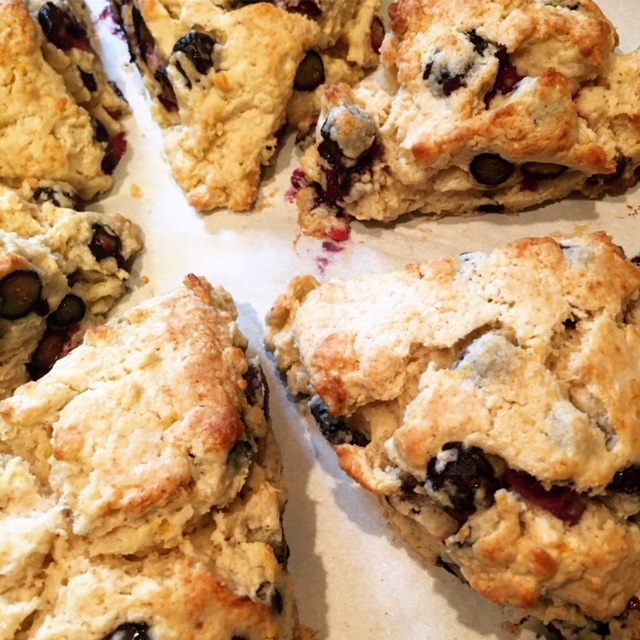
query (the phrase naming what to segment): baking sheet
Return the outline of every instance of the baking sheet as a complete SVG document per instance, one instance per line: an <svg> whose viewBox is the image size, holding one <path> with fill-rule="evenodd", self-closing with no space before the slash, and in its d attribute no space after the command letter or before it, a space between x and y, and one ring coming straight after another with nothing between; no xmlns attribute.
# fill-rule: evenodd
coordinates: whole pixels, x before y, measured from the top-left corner
<svg viewBox="0 0 640 640"><path fill-rule="evenodd" d="M523 236L546 235L557 236L604 229L632 256L640 254L640 189L636 188L624 195L596 202L578 198L546 206L517 216L489 215L471 218L407 219L393 226L354 223L350 240L339 245L299 235L296 208L286 197L291 171L297 164L298 151L290 138L280 153L277 165L268 170L255 211L244 214L220 211L204 215L196 213L187 203L162 159L160 130L150 118L149 105L137 69L130 63L126 44L113 34L110 20L98 20L105 64L131 105L135 116L127 120L129 150L116 172L116 188L92 208L120 212L138 223L144 231L146 247L133 272L133 291L120 308L174 288L189 271L207 277L213 284L222 285L234 296L240 312L240 325L261 360L269 381L272 423L283 452L289 499L284 525L291 551L290 568L295 584L301 619L328 640L465 640L514 638L499 610L442 570L430 568L409 550L381 517L376 500L341 472L329 447L299 404L289 397L269 355L264 350L264 318L272 304L294 276L310 272L321 280L396 269L407 263L477 249L487 250ZM619 30L623 52L640 46L640 12L636 1L601 0L600 5ZM104 0L90 0L91 9L97 17L105 8ZM521 639L536 638L536 631L523 630Z"/></svg>

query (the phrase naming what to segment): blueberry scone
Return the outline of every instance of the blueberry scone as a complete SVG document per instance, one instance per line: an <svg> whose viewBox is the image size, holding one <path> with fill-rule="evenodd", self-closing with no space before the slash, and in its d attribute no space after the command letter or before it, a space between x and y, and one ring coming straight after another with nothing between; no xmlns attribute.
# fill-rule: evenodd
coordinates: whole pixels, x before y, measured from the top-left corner
<svg viewBox="0 0 640 640"><path fill-rule="evenodd" d="M0 288L0 399L10 395L19 385L41 376L49 370L55 361L79 343L87 327L104 321L105 316L125 293L133 260L142 247L141 231L131 221L117 214L82 212L55 206L50 200L38 206L22 198L15 191L0 186L0 259L2 263Z"/></svg>
<svg viewBox="0 0 640 640"><path fill-rule="evenodd" d="M19 640L175 640L196 637L211 640L292 640L301 637L286 565L288 550L280 523L286 495L282 481L280 455L266 416L266 390L259 364L246 356L247 343L236 324L237 311L228 292L190 274L179 289L141 304L85 334L84 342L39 380L23 386L10 398L0 402L0 504L18 504L0 515L6 533L2 542L9 550L0 560L14 569L13 583L2 584L7 571L0 571L0 619L12 614L12 627L0 626L0 638ZM27 541L15 540L19 516L42 522ZM28 500L16 494L4 478L11 471L18 479ZM26 584L18 582L20 576L33 576ZM20 591L10 591L11 584L20 584ZM30 519L20 525L28 531Z"/></svg>
<svg viewBox="0 0 640 640"><path fill-rule="evenodd" d="M624 627L640 604L636 597L640 584L640 269L602 232L556 242L549 238L523 239L488 253L478 252L408 266L401 272L320 283L310 276L299 276L276 302L267 319L267 343L293 394L309 395L309 409L336 453L342 468L362 486L379 495L392 522L423 557L447 567L492 601L516 606L558 628L565 624L577 628Z"/></svg>
<svg viewBox="0 0 640 640"><path fill-rule="evenodd" d="M471 214L485 212L514 212L578 192L594 198L608 192L619 193L637 183L640 155L640 51L624 54L617 52L618 36L614 27L592 0L517 0L461 3L450 0L399 0L389 6L390 28L382 45L379 69L353 88L338 84L325 87L322 111L316 130L316 143L302 156L302 168L296 177L301 225L310 233L324 234L333 229L346 229L348 219L391 221L408 212L429 214Z"/></svg>
<svg viewBox="0 0 640 640"><path fill-rule="evenodd" d="M205 0L170 2L162 0L113 0L114 14L126 33L131 49L153 101L154 116L163 129L165 154L177 184L183 189L190 204L200 211L224 207L239 211L249 210L255 202L264 166L268 165L276 152L279 134L286 122L288 105L295 95L295 103L288 116L302 120L311 115L313 99L325 77L325 64L331 69L331 78L352 79L356 67L372 64L377 58L371 38L372 25L378 25L378 0L357 3L333 0L247 3L223 0L212 2Z"/></svg>
<svg viewBox="0 0 640 640"><path fill-rule="evenodd" d="M110 189L113 183L112 174L127 146L119 119L127 112L126 103L109 83L91 43L89 26L82 22L83 15L76 5L63 2L27 3L22 0L0 0L0 100L3 105L3 116L0 125L0 182L18 188L24 183L35 190L42 185L60 184L82 200L89 200Z"/></svg>

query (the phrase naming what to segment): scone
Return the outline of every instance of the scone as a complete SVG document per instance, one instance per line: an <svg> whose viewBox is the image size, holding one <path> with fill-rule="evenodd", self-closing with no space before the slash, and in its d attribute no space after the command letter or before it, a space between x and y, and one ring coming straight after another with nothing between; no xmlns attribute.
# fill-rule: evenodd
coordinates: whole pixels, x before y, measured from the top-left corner
<svg viewBox="0 0 640 640"><path fill-rule="evenodd" d="M382 45L380 68L353 89L340 85L327 86L314 145L304 153L296 178L300 223L308 233L329 235L347 231L349 218L390 222L409 212L464 215L486 212L515 212L578 192L594 198L608 192L619 193L637 183L640 147L640 51L622 55L614 49L619 41L614 27L592 0L507 0L498 4L484 1L462 3L451 0L400 0L390 5L390 29Z"/></svg>
<svg viewBox="0 0 640 640"><path fill-rule="evenodd" d="M199 0L170 3L163 0L112 0L116 19L122 25L153 101L154 116L163 129L165 154L177 184L183 189L190 205L202 211L223 207L245 212L254 205L264 167L270 163L278 147L278 135L286 122L289 100L296 98L288 116L302 121L314 112L313 97L325 79L325 64L331 68L332 77L345 79L354 78L354 67L373 64L377 58L370 36L379 5L378 0L361 3L333 0L275 3L245 3L226 0L215 2Z"/></svg>
<svg viewBox="0 0 640 640"><path fill-rule="evenodd" d="M267 640L299 638L299 630L286 563L288 551L280 522L287 492L282 484L280 455L266 416L266 390L258 363L246 357L247 342L236 325L237 312L228 292L190 274L181 288L141 304L85 334L84 342L39 380L23 386L10 398L0 403L0 462L21 474L26 496L1 517L10 551L0 561L16 566L16 575L32 575L34 579L0 603L0 620L11 612L14 632L0 626L0 639L133 640L181 640L185 638ZM12 539L19 516L36 518L39 512L42 524L29 549ZM15 500L0 467L0 500L10 504ZM0 597L10 589L0 581Z"/></svg>
<svg viewBox="0 0 640 640"><path fill-rule="evenodd" d="M18 386L47 372L56 360L79 343L86 328L104 321L105 316L125 293L133 260L142 247L141 231L134 223L117 214L82 212L55 206L51 201L36 205L22 198L16 191L0 186L0 259L3 265L0 284L4 310L0 307L0 399L10 395Z"/></svg>
<svg viewBox="0 0 640 640"><path fill-rule="evenodd" d="M548 238L523 239L489 253L475 252L409 266L403 271L320 284L310 276L297 277L275 304L267 319L267 343L293 394L308 394L310 411L338 456L341 467L364 487L378 495L392 521L417 551L429 560L444 565L496 603L514 605L558 628L565 623L578 629L626 625L640 585L640 269L602 232L559 241Z"/></svg>
<svg viewBox="0 0 640 640"><path fill-rule="evenodd" d="M89 26L83 23L79 4L61 2L26 2L22 0L0 0L0 97L3 107L3 117L0 123L0 182L18 188L25 182L33 189L59 183L82 200L89 200L109 190L113 183L112 174L127 146L119 119L127 112L127 105L108 82L91 42Z"/></svg>

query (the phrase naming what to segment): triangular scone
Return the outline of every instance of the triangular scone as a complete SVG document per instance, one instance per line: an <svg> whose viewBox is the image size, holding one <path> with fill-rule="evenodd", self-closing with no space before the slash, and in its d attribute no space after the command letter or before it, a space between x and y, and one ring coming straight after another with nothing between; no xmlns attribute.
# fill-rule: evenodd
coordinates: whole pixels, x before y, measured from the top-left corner
<svg viewBox="0 0 640 640"><path fill-rule="evenodd" d="M379 495L392 521L421 554L450 568L481 593L497 603L515 605L549 623L567 622L582 628L602 623L623 624L629 612L625 610L640 588L640 302L640 270L603 232L555 242L549 238L525 239L487 253L475 252L409 266L403 271L320 284L309 276L295 279L267 317L267 343L286 376L291 393L311 395L310 410L335 451L342 468L366 488Z"/></svg>
<svg viewBox="0 0 640 640"><path fill-rule="evenodd" d="M163 127L166 155L176 181L184 191L190 204L200 211L223 207L239 211L250 210L256 199L262 173L276 152L279 132L285 124L288 104L296 86L302 85L310 95L324 80L323 61L317 51L308 60L305 53L314 47L325 49L340 42L348 51L346 65L370 64L376 56L368 39L377 0L366 3L360 12L358 3L318 2L291 3L288 9L267 2L253 3L212 2L197 0L169 3L162 0L130 0L124 3L114 1L115 14L123 25L135 57L154 102L154 116ZM298 92L297 107L290 112L300 119L309 115L310 109ZM346 24L355 25L351 42L343 37ZM301 81L298 71L306 59L306 76ZM338 78L350 76L347 70L334 72Z"/></svg>
<svg viewBox="0 0 640 640"><path fill-rule="evenodd" d="M229 294L190 274L180 289L141 304L85 334L84 342L37 382L28 383L0 405L0 451L21 458L55 504L64 506L64 535L52 537L38 594L28 593L33 614L26 618L19 638L34 640L79 640L176 638L288 640L299 638L296 611L286 567L288 552L281 521L286 495L282 482L280 454L266 417L266 391L259 365L246 357L247 342L236 325L237 312Z"/></svg>
<svg viewBox="0 0 640 640"><path fill-rule="evenodd" d="M67 7L49 1L38 11L21 0L0 0L0 100L3 110L0 126L0 182L16 187L26 182L35 190L40 184L65 183L82 199L89 200L111 188L113 182L111 174L125 146L117 119L127 107L105 84L105 77L98 72L98 60L90 49L87 33ZM85 93L77 85L76 72L84 75ZM71 50L57 51L56 45L47 39L47 35L61 46L68 46ZM70 30L70 43L57 41ZM104 99L104 109L99 102ZM45 24L44 33L40 23ZM42 18L43 12L48 22Z"/></svg>
<svg viewBox="0 0 640 640"><path fill-rule="evenodd" d="M619 40L613 25L592 1L506 0L498 4L487 2L456 2L452 0L400 0L390 6L390 29L382 46L380 68L352 90L343 86L327 86L315 143L301 159L308 184L298 197L301 225L313 234L346 227L344 216L364 220L391 221L408 212L432 214L471 214L485 212L512 212L579 192L594 198L610 191L618 193L637 183L640 152L640 51L623 55L614 50Z"/></svg>
<svg viewBox="0 0 640 640"><path fill-rule="evenodd" d="M19 385L44 374L58 358L79 343L86 328L104 321L104 317L125 293L132 261L142 246L141 232L135 224L118 214L83 212L57 207L50 202L39 205L26 201L10 188L0 187L0 259L4 266L1 270L0 281L2 304L0 308L0 399L10 395ZM21 298L22 302L18 313L5 313L1 307Z"/></svg>

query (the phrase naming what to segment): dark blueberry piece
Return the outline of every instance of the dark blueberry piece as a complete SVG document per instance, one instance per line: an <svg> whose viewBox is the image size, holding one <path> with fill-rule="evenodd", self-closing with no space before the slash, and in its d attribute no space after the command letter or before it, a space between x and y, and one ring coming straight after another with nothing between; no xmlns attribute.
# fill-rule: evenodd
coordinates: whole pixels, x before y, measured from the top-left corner
<svg viewBox="0 0 640 640"><path fill-rule="evenodd" d="M252 406L257 406L261 408L266 412L268 405L268 388L264 374L260 365L251 363L243 378L247 384L245 391L245 396L248 403Z"/></svg>
<svg viewBox="0 0 640 640"><path fill-rule="evenodd" d="M84 71L82 68L78 67L78 71L83 84L87 90L91 92L95 92L99 89L94 75L90 72Z"/></svg>
<svg viewBox="0 0 640 640"><path fill-rule="evenodd" d="M167 112L176 112L178 108L177 98L174 90L165 70L159 70L155 72L154 77L158 83L160 88L160 92L158 96L159 101Z"/></svg>
<svg viewBox="0 0 640 640"><path fill-rule="evenodd" d="M327 404L317 396L309 402L309 407L314 418L324 438L332 445L350 444L358 446L367 446L369 440L364 434L350 429L343 418L339 417L334 417L329 411Z"/></svg>
<svg viewBox="0 0 640 640"><path fill-rule="evenodd" d="M498 94L503 95L510 93L523 78L517 71L516 67L512 64L507 50L504 45L499 45L494 55L498 58L499 65L494 87L485 96L484 101L487 108L489 107L491 102Z"/></svg>
<svg viewBox="0 0 640 640"><path fill-rule="evenodd" d="M493 504L495 492L502 486L492 466L480 448L474 447L467 448L458 442L444 444L441 454L432 458L427 465L427 488L433 498L437 501L456 519L463 522L480 508L487 508Z"/></svg>
<svg viewBox="0 0 640 640"><path fill-rule="evenodd" d="M16 270L5 276L0 282L0 318L9 319L18 319L27 315L33 310L41 295L42 291L42 283L40 277L35 271L25 270Z"/></svg>
<svg viewBox="0 0 640 640"><path fill-rule="evenodd" d="M207 74L213 66L213 52L216 42L214 38L207 34L196 31L191 31L176 42L173 49L173 54L181 53L189 59L198 73L203 75ZM190 87L190 79L180 63L176 61L176 67L186 80Z"/></svg>
<svg viewBox="0 0 640 640"><path fill-rule="evenodd" d="M505 210L505 205L500 203L489 203L487 204L482 204L477 206L476 210L481 213L503 213Z"/></svg>
<svg viewBox="0 0 640 640"><path fill-rule="evenodd" d="M384 39L385 33L385 29L384 25L382 21L378 16L374 16L371 24L370 35L370 41L372 49L376 54L379 53Z"/></svg>
<svg viewBox="0 0 640 640"><path fill-rule="evenodd" d="M616 167L614 172L609 174L595 174L589 178L589 183L593 185L601 184L606 185L613 183L622 178L628 163L628 159L621 155L616 158Z"/></svg>
<svg viewBox="0 0 640 640"><path fill-rule="evenodd" d="M276 614L281 615L284 609L284 602L282 594L278 589L276 589L272 598L272 607Z"/></svg>
<svg viewBox="0 0 640 640"><path fill-rule="evenodd" d="M620 493L633 494L640 493L640 466L636 465L632 465L620 471L615 474L611 482L607 487L608 490Z"/></svg>
<svg viewBox="0 0 640 640"><path fill-rule="evenodd" d="M313 91L325 81L324 63L320 54L313 50L309 50L299 65L294 78L294 89L301 91Z"/></svg>
<svg viewBox="0 0 640 640"><path fill-rule="evenodd" d="M483 55L490 43L482 37L478 35L475 30L471 30L466 34L468 38L474 47L474 49L478 54Z"/></svg>
<svg viewBox="0 0 640 640"><path fill-rule="evenodd" d="M85 207L83 200L77 195L68 191L63 190L53 186L39 187L34 191L33 198L35 202L39 203L50 202L57 207L68 208L78 211L83 211Z"/></svg>
<svg viewBox="0 0 640 640"><path fill-rule="evenodd" d="M227 461L228 465L237 470L247 469L254 450L252 444L247 440L237 440L229 451Z"/></svg>
<svg viewBox="0 0 640 640"><path fill-rule="evenodd" d="M149 629L149 625L145 623L124 623L118 627L111 633L102 640L150 640Z"/></svg>
<svg viewBox="0 0 640 640"><path fill-rule="evenodd" d="M51 327L58 329L68 328L78 323L84 318L86 311L86 306L83 300L79 297L73 294L67 294L62 300L55 311L48 316L47 320L47 324Z"/></svg>
<svg viewBox="0 0 640 640"><path fill-rule="evenodd" d="M636 596L632 596L628 602L626 606L626 609L632 611L630 610L636 611L640 610L640 599Z"/></svg>
<svg viewBox="0 0 640 640"><path fill-rule="evenodd" d="M86 31L73 15L65 11L51 2L47 2L40 9L38 13L38 21L47 40L59 49L66 51L75 48L85 51L91 51L91 46Z"/></svg>
<svg viewBox="0 0 640 640"><path fill-rule="evenodd" d="M505 474L505 480L510 484L512 489L522 496L525 500L552 514L570 526L576 525L580 520L586 508L586 503L582 496L568 486L554 485L547 489L534 477L523 471L507 470Z"/></svg>
<svg viewBox="0 0 640 640"><path fill-rule="evenodd" d="M563 322L563 326L564 326L566 330L575 330L577 326L578 320L575 316L571 316L573 317L568 318L564 321Z"/></svg>
<svg viewBox="0 0 640 640"><path fill-rule="evenodd" d="M286 567L290 554L290 550L288 544L284 538L276 544L272 544L273 549L276 559L281 566Z"/></svg>
<svg viewBox="0 0 640 640"><path fill-rule="evenodd" d="M96 141L100 143L105 143L109 146L111 139L111 135L107 127L99 120L95 118L92 118L92 123L94 130Z"/></svg>
<svg viewBox="0 0 640 640"><path fill-rule="evenodd" d="M453 92L462 87L465 86L465 74L452 74L448 69L442 69L435 79L435 83L440 87L442 94L446 97L450 96ZM433 71L433 62L426 64L423 74L423 79L426 80L430 79Z"/></svg>
<svg viewBox="0 0 640 640"><path fill-rule="evenodd" d="M121 249L121 240L117 235L105 227L99 224L93 224L93 235L89 245L89 249L98 262L111 256L118 259Z"/></svg>
<svg viewBox="0 0 640 640"><path fill-rule="evenodd" d="M133 25L138 54L144 63L146 64L151 57L150 55L155 48L155 41L144 20L138 8L134 6L131 11L131 17Z"/></svg>
<svg viewBox="0 0 640 640"><path fill-rule="evenodd" d="M631 262L637 266L640 267L640 254L638 254L630 259Z"/></svg>
<svg viewBox="0 0 640 640"><path fill-rule="evenodd" d="M285 6L288 11L294 13L299 13L308 17L315 18L322 16L322 11L316 2L312 0L300 0L297 2L290 1L285 3Z"/></svg>
<svg viewBox="0 0 640 640"><path fill-rule="evenodd" d="M521 165L521 170L524 176L538 180L554 179L563 174L568 168L564 165L552 163L532 162L526 162Z"/></svg>
<svg viewBox="0 0 640 640"><path fill-rule="evenodd" d="M477 182L484 185L495 186L502 184L511 176L514 170L514 165L497 154L487 153L482 153L474 158L470 164L470 171L474 178Z"/></svg>
<svg viewBox="0 0 640 640"><path fill-rule="evenodd" d="M32 355L30 361L27 365L27 371L33 380L39 379L49 371L55 363L64 353L69 335L66 330L62 330L47 328L38 345Z"/></svg>

